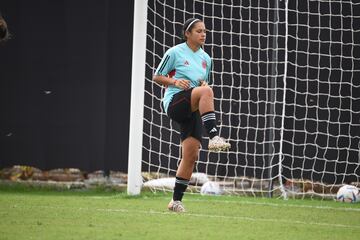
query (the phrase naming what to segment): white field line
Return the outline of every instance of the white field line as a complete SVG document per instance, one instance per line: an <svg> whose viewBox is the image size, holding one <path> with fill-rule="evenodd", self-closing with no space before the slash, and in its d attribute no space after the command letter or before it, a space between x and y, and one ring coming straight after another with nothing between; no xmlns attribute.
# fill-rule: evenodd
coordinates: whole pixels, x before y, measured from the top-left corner
<svg viewBox="0 0 360 240"><path fill-rule="evenodd" d="M327 227L345 228L354 229L360 229L360 225L352 225L338 224L319 222L307 222L295 220L290 220L288 219L284 220L280 219L262 218L258 218L239 216L234 216L206 214L186 213L182 213L180 214L172 212L166 211L160 211L150 210L146 211L142 210L133 210L118 208L85 208L81 207L79 208L75 208L63 206L40 206L38 205L28 206L12 205L13 208L21 207L28 208L28 207L35 208L58 209L65 209L83 211L95 211L117 213L121 213L153 215L179 215L193 217L202 218L225 219L230 219L242 221L265 222L279 223L292 224L313 225Z"/></svg>
<svg viewBox="0 0 360 240"><path fill-rule="evenodd" d="M323 210L321 209L328 210L349 211L360 212L360 208L356 208L334 207L325 206L305 205L301 205L291 204L283 203L285 204L269 203L254 202L248 201L238 201L218 200L210 200L212 202L222 203L229 204L242 204L247 205L245 204L252 205L259 205L275 207L280 207L299 208L303 208L318 209ZM203 201L209 202L209 200L198 199L189 199L185 201L201 202L205 202ZM343 203L346 204L353 204L351 203Z"/></svg>
<svg viewBox="0 0 360 240"><path fill-rule="evenodd" d="M216 196L213 197L215 198L210 200L208 199L186 199L185 202L214 202L224 204L234 204L241 205L239 204L248 205L255 205L277 207L299 208L308 208L312 209L329 210L341 211L360 212L360 208L340 207L319 206L311 205L303 205L291 204L283 203L285 204L269 203L265 203L248 201L238 200L240 201L219 200L216 199ZM114 198L118 198L115 196L93 196L89 198L97 199ZM346 204L350 205L353 203L343 203ZM164 198L157 198L160 199L166 199ZM356 204L360 204L360 203L354 203ZM286 201L285 199L284 202Z"/></svg>

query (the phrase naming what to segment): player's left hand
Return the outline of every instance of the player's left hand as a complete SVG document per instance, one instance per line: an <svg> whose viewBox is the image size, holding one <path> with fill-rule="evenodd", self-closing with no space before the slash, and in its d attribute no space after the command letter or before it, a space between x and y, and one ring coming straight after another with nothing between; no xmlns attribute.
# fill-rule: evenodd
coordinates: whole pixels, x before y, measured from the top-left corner
<svg viewBox="0 0 360 240"><path fill-rule="evenodd" d="M202 80L200 80L199 86L207 86L208 84L206 81Z"/></svg>

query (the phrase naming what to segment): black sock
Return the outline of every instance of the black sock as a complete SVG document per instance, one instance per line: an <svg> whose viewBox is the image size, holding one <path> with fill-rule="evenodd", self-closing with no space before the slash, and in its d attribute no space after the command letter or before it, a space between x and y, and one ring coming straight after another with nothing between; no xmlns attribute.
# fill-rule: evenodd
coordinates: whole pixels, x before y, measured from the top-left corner
<svg viewBox="0 0 360 240"><path fill-rule="evenodd" d="M189 182L189 180L180 177L176 177L174 191L173 196L173 200L176 201L182 201L182 198L187 187Z"/></svg>
<svg viewBox="0 0 360 240"><path fill-rule="evenodd" d="M215 112L211 111L211 112L204 113L201 117L206 130L208 134L210 139L214 138L213 137L218 135L218 132L216 126L216 121Z"/></svg>

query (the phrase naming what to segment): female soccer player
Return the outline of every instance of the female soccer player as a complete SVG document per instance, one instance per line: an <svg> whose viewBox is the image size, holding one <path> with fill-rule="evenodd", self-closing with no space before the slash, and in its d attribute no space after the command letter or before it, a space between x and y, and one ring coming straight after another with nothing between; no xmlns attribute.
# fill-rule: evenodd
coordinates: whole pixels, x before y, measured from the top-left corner
<svg viewBox="0 0 360 240"><path fill-rule="evenodd" d="M182 198L190 180L199 151L202 138L202 121L210 139L208 147L210 151L219 151L228 150L231 146L224 139L218 136L214 108L213 91L208 85L208 81L211 68L211 60L209 56L202 48L206 38L206 30L204 22L195 18L191 18L186 21L183 26L183 34L184 42L171 48L166 52L153 77L154 81L167 87L162 101L164 109L167 114L171 119L179 124L181 135L182 157L177 170L173 197L168 206L168 210L176 212L184 212L185 210L182 202Z"/></svg>

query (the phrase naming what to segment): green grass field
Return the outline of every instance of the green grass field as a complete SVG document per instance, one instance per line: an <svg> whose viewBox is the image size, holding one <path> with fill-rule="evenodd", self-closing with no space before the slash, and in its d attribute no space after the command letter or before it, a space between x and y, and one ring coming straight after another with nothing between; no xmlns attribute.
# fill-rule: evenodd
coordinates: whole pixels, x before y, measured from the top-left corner
<svg viewBox="0 0 360 240"><path fill-rule="evenodd" d="M32 189L21 187L0 186L0 239L147 239L252 239L352 239L359 239L360 233L360 204L347 204L330 201L310 200L289 200L227 196L206 197L188 194L184 197L184 202L187 212L183 214L169 213L166 208L171 195L162 193L157 194L145 193L137 197L129 197L122 193L111 191L97 190L76 190L63 191Z"/></svg>

